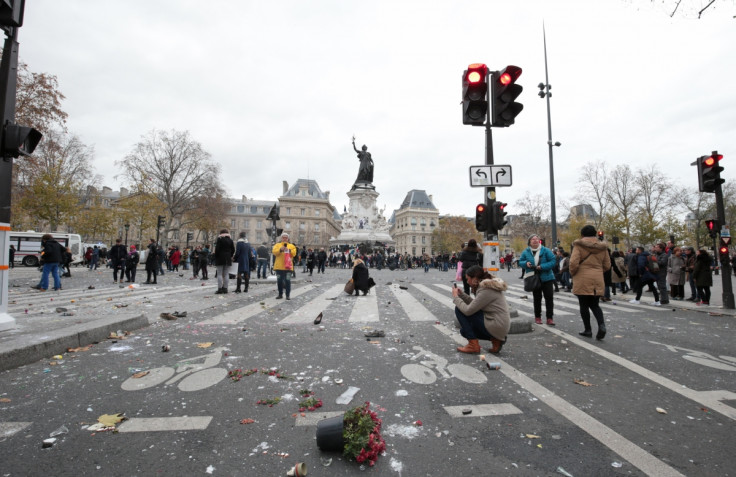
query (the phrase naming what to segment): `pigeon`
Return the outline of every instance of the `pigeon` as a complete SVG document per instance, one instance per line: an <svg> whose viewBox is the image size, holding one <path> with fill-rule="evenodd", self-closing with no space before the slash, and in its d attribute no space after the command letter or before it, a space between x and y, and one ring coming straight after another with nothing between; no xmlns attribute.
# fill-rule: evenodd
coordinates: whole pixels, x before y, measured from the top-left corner
<svg viewBox="0 0 736 477"><path fill-rule="evenodd" d="M323 317L323 312L320 312L320 313L316 318L314 321L314 325L318 325L320 324Z"/></svg>

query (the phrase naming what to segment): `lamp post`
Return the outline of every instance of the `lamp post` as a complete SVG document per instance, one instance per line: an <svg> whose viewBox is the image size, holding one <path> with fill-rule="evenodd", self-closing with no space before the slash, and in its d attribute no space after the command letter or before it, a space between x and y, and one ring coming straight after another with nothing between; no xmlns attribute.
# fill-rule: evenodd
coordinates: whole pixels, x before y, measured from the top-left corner
<svg viewBox="0 0 736 477"><path fill-rule="evenodd" d="M537 94L542 98L546 98L547 110L548 132L549 167L550 175L550 195L551 217L551 224L552 244L556 245L557 241L555 193L554 180L553 146L560 146L561 142L552 142L550 105L551 89L548 79L547 55L546 44L546 32L543 25L544 48L545 68L545 83L540 83L538 86L541 91Z"/></svg>
<svg viewBox="0 0 736 477"><path fill-rule="evenodd" d="M129 222L124 224L125 232L125 245L127 248L128 234L128 233L130 226Z"/></svg>

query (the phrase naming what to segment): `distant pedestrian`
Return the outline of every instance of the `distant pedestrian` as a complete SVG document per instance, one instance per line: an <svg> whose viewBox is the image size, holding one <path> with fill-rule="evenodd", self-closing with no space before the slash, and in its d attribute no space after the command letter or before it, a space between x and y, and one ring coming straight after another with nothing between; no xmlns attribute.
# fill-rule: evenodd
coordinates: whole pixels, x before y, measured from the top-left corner
<svg viewBox="0 0 736 477"><path fill-rule="evenodd" d="M89 269L92 270L96 270L98 267L98 263L100 259L100 251L97 245L95 245L92 250L91 253L90 264Z"/></svg>
<svg viewBox="0 0 736 477"><path fill-rule="evenodd" d="M247 293L249 288L250 274L250 261L254 254L254 252L251 247L246 238L246 232L240 232L236 245L234 259L238 263L237 274L237 284L235 293L241 293L241 283L244 287L242 291Z"/></svg>
<svg viewBox="0 0 736 477"><path fill-rule="evenodd" d="M554 305L553 304L554 285L555 279L552 270L556 263L556 259L552 251L541 244L540 237L536 234L530 236L528 240L528 246L522 253L519 260L519 264L522 269L540 276L541 286L533 291L535 323L542 324L541 313L541 307L542 297L544 297L546 314L546 323L550 326L555 326L553 318ZM573 290L575 284L573 279Z"/></svg>
<svg viewBox="0 0 736 477"><path fill-rule="evenodd" d="M140 257L135 245L131 245L130 250L126 258L125 272L126 278L126 282L135 282L136 273L138 264L140 260Z"/></svg>
<svg viewBox="0 0 736 477"><path fill-rule="evenodd" d="M232 239L227 229L222 229L215 243L214 254L217 276L218 290L215 294L224 294L228 293L230 267L232 266L232 260L235 253L235 247Z"/></svg>
<svg viewBox="0 0 736 477"><path fill-rule="evenodd" d="M710 288L712 285L711 265L712 259L709 254L705 249L700 249L695 259L695 263L693 273L695 282L700 300L696 305L709 305L711 294Z"/></svg>
<svg viewBox="0 0 736 477"><path fill-rule="evenodd" d="M277 278L278 295L275 299L282 299L285 293L287 300L290 300L292 271L294 267L294 261L296 257L296 249L294 245L289 242L289 234L283 233L281 237L281 242L275 244L272 249L272 253L274 257L274 261L273 270L275 271Z"/></svg>
<svg viewBox="0 0 736 477"><path fill-rule="evenodd" d="M309 276L312 276L316 261L316 255L310 247L307 252L306 263L307 269L309 272Z"/></svg>
<svg viewBox="0 0 736 477"><path fill-rule="evenodd" d="M73 256L69 247L67 247L63 252L63 257L61 267L64 272L61 276L64 277L71 277L71 271L70 266L73 260Z"/></svg>
<svg viewBox="0 0 736 477"><path fill-rule="evenodd" d="M652 259L651 255L641 246L636 247L636 259L638 279L636 289L636 297L628 302L638 305L645 285L651 287L654 297L654 306L660 306L660 296L658 291L654 285L656 282L657 277L658 261Z"/></svg>
<svg viewBox="0 0 736 477"><path fill-rule="evenodd" d="M175 272L179 272L179 266L181 259L181 253L177 246L176 248L175 246L170 256L170 262L171 270Z"/></svg>
<svg viewBox="0 0 736 477"><path fill-rule="evenodd" d="M16 250L14 245L11 244L9 248L9 266L10 268L14 268L14 259Z"/></svg>
<svg viewBox="0 0 736 477"><path fill-rule="evenodd" d="M659 271L657 274L657 286L660 293L660 304L664 305L669 303L669 296L667 284L667 279L668 261L669 257L666 250L666 243L661 242L654 245L654 257L658 264Z"/></svg>
<svg viewBox="0 0 736 477"><path fill-rule="evenodd" d="M209 244L205 244L200 251L199 256L199 268L201 275L202 280L208 280L208 266L210 255Z"/></svg>
<svg viewBox="0 0 736 477"><path fill-rule="evenodd" d="M318 273L320 273L324 274L325 272L325 266L327 259L327 255L323 246L317 254L317 261Z"/></svg>
<svg viewBox="0 0 736 477"><path fill-rule="evenodd" d="M51 234L44 234L41 239L43 268L39 291L47 291L49 284L49 274L52 275L54 282L54 290L60 290L62 287L59 272L59 266L63 259L63 247L55 240Z"/></svg>
<svg viewBox="0 0 736 477"><path fill-rule="evenodd" d="M157 246L156 241L152 238L150 238L146 256L145 269L147 273L147 277L146 284L157 284L157 274L159 266L158 262L157 251Z"/></svg>
<svg viewBox="0 0 736 477"><path fill-rule="evenodd" d="M684 300L684 286L686 278L686 263L680 247L675 246L671 251L668 259L667 270L667 281L670 286L670 297L674 300Z"/></svg>
<svg viewBox="0 0 736 477"><path fill-rule="evenodd" d="M122 240L118 237L114 246L112 246L109 252L110 264L113 270L114 283L122 283L124 276L124 270L127 253L126 247L122 244ZM118 272L120 276L118 280Z"/></svg>
<svg viewBox="0 0 736 477"><path fill-rule="evenodd" d="M266 278L269 270L269 252L266 241L262 243L257 249L257 278Z"/></svg>

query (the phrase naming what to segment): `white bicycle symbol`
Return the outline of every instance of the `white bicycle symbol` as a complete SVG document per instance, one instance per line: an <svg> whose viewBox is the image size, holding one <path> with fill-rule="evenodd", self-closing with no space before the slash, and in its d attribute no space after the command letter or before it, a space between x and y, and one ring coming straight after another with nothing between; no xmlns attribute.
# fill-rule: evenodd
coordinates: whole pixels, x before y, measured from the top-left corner
<svg viewBox="0 0 736 477"><path fill-rule="evenodd" d="M702 352L651 341L649 342L653 344L661 345L673 352L683 351L687 353L681 357L686 360L702 365L721 370L728 371L736 371L736 358L728 356L722 356L716 357L712 355Z"/></svg>
<svg viewBox="0 0 736 477"><path fill-rule="evenodd" d="M182 360L172 367L162 367L149 370L148 374L140 378L131 377L122 382L121 389L128 391L136 391L152 387L165 382L165 385L171 385L178 381L178 388L182 391L197 391L216 384L227 376L227 370L223 368L213 368L220 362L223 352L228 348L220 347L215 349L209 354ZM200 363L192 364L194 360L204 360Z"/></svg>
<svg viewBox="0 0 736 477"><path fill-rule="evenodd" d="M447 359L426 350L419 346L415 346L412 348L418 352L409 359L415 360L423 356L427 358L418 362L421 364L412 363L402 366L401 372L404 377L409 380L419 384L431 384L435 382L438 377L432 368L436 368L436 370L442 377L447 378L454 377L468 383L482 383L487 382L486 376L479 370L464 364L457 363L448 365Z"/></svg>

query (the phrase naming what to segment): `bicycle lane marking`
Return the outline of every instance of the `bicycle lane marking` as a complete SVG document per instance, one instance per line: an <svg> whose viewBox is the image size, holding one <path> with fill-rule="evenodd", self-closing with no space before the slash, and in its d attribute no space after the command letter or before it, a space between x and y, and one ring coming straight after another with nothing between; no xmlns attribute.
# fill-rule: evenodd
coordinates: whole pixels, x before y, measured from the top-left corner
<svg viewBox="0 0 736 477"><path fill-rule="evenodd" d="M267 308L275 306L283 301L277 300L275 298L267 298L235 310L227 312L197 323L199 325L222 324L237 324L255 315L264 311L264 306ZM291 298L296 297L314 289L315 287L311 285L291 291ZM260 305L262 301L264 305Z"/></svg>
<svg viewBox="0 0 736 477"><path fill-rule="evenodd" d="M661 477L685 477L685 476L602 423L574 406L540 384L525 375L498 357L494 356L493 360L501 362L502 366L499 371L522 388L532 394L548 406L623 458L646 474ZM442 325L435 325L436 329L446 335L459 344L465 344L466 340L457 333Z"/></svg>
<svg viewBox="0 0 736 477"><path fill-rule="evenodd" d="M736 409L721 402L721 400L731 400L736 399L736 393L724 390L708 391L696 391L647 369L626 359L597 347L559 330L546 327L541 328L553 333L585 349L609 360L671 391L689 399L708 409L716 411L732 420L736 420Z"/></svg>
<svg viewBox="0 0 736 477"><path fill-rule="evenodd" d="M323 312L331 303L328 299L336 297L343 293L344 285L338 284L328 289L323 293L313 298L307 303L292 312L285 318L278 323L281 324L290 324L299 323L303 324L312 323L319 313ZM292 291L291 296L296 296Z"/></svg>

